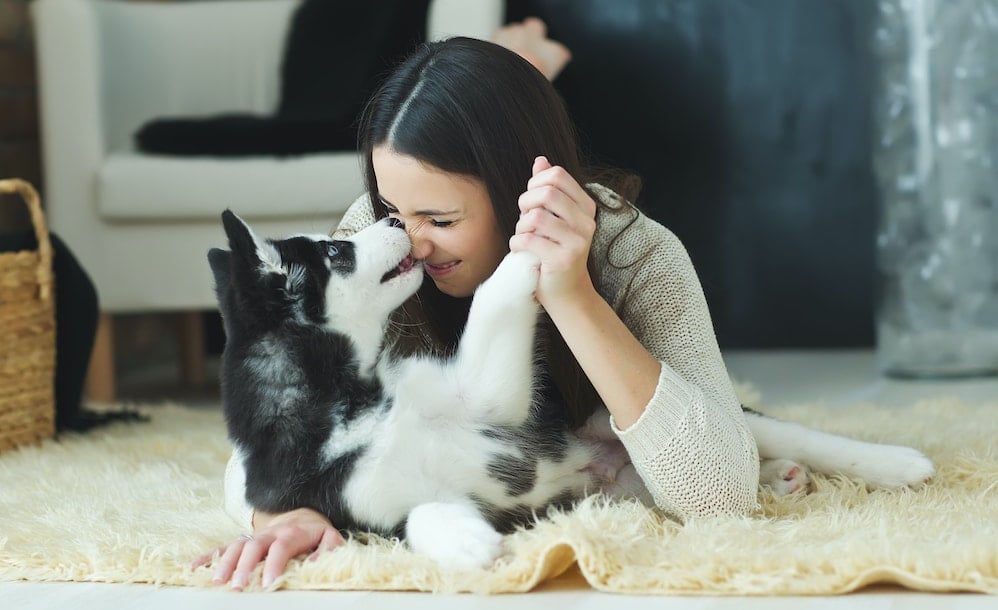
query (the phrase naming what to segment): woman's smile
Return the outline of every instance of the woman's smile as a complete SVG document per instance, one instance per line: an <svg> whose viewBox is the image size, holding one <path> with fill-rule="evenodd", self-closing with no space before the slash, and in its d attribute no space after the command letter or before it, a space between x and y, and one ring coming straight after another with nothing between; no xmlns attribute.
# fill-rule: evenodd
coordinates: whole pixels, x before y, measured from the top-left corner
<svg viewBox="0 0 998 610"><path fill-rule="evenodd" d="M462 261L456 261L438 264L434 264L424 261L424 268L427 273L434 277L438 277L443 276L453 271Z"/></svg>

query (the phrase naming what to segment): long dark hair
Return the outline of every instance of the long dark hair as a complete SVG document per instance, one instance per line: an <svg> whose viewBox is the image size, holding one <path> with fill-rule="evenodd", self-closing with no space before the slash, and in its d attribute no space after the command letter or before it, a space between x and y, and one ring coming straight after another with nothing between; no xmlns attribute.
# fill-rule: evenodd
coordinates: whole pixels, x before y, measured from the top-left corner
<svg viewBox="0 0 998 610"><path fill-rule="evenodd" d="M367 105L360 124L359 143L365 166L366 183L376 218L387 215L380 201L371 152L381 145L447 172L480 179L488 192L501 234L512 237L519 214L517 201L530 178L533 159L544 154L552 164L564 167L581 184L588 184L595 175L583 164L576 131L559 94L542 74L520 56L499 45L475 39L458 37L422 45L384 81ZM442 294L428 277L416 295L402 308L394 321L398 334L396 348L404 352L425 351L448 353L454 349L465 325L470 299L459 299ZM566 415L572 424L582 424L597 404L597 394L550 320L544 315L538 331L549 376L566 403ZM590 260L590 273L596 272Z"/></svg>

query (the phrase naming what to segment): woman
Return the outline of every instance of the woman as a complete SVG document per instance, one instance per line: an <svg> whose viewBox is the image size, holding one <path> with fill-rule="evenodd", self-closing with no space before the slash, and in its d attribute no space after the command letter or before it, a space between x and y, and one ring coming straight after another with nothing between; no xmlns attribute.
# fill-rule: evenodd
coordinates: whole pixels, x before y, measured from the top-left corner
<svg viewBox="0 0 998 610"><path fill-rule="evenodd" d="M581 426L602 403L610 412L609 424L633 463L623 470L635 472L657 506L681 520L693 516L748 513L755 505L759 475L758 453L723 365L700 284L678 238L628 204L627 182L594 174L583 165L573 127L560 98L544 75L521 57L498 44L459 38L423 46L391 75L369 103L360 131L369 193L351 205L335 235L346 235L386 215L402 218L413 242L413 256L423 261L427 279L417 295L399 312L401 330L397 350L448 352L459 337L473 290L492 272L507 251L529 250L541 258L540 278L536 296L550 322L542 325L552 400L562 400L571 419ZM233 459L226 480L229 511L254 525L254 534L226 545L216 565L216 580L242 589L251 570L266 557L263 586L269 586L295 554L334 548L343 540L326 518L306 508L279 515L251 514L245 505L240 461Z"/></svg>

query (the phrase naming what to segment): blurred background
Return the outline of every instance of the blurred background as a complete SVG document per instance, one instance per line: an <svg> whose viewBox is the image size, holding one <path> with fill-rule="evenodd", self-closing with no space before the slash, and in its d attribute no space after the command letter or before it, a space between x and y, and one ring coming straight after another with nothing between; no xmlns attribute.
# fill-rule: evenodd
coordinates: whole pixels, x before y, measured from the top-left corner
<svg viewBox="0 0 998 610"><path fill-rule="evenodd" d="M92 274L114 331L102 334L112 364L111 385L121 399L147 400L158 395L213 394L222 335L200 246L221 235L216 216L235 187L261 218L280 228L328 230L359 189L349 123L381 74L418 40L441 33L486 36L496 25L537 15L547 22L550 36L569 47L574 57L556 81L593 160L632 172L644 181L638 205L681 237L699 273L722 349L874 348L885 272L877 266L880 224L885 197L905 175L897 161L918 147L917 133L904 131L884 149L885 116L910 99L912 83L884 67L911 66L911 7L924 5L937 12L921 16L992 48L998 3L993 0L954 0L948 3L853 0L398 0L307 2L309 12L291 0L224 0L186 15L169 7L206 5L195 0L119 1L0 0L0 175L24 177L40 188L53 225ZM190 137L198 129L230 129L231 125L197 123L202 119L234 112L306 123L300 140L273 144L303 148L267 165L250 165L266 150L206 150L224 136ZM996 291L994 235L998 230L993 188L986 186L976 200L983 255L965 262L978 270L979 297L990 303ZM174 259L193 276L155 278L111 250L121 247L141 250L152 260ZM994 109L994 86L975 97L980 103L963 113L992 154L997 140L990 117L973 115L977 108ZM935 321L950 331L956 328L947 316L965 289L953 286ZM0 216L4 228L23 226L25 219L17 206L2 206ZM936 179L924 171L907 191L927 193ZM183 301L173 283L198 284L196 297ZM305 135L327 134L332 150L316 150ZM998 321L975 314L967 328L998 328ZM319 172L288 161L319 154ZM339 178L330 186L317 177L335 161ZM928 258L910 263L918 279L932 263ZM267 189L244 176L268 176ZM940 59L932 70L945 72L951 65ZM941 40L939 29L920 33ZM202 187L203 197L182 198ZM177 337L194 338L195 350ZM931 210L943 205L929 196Z"/></svg>

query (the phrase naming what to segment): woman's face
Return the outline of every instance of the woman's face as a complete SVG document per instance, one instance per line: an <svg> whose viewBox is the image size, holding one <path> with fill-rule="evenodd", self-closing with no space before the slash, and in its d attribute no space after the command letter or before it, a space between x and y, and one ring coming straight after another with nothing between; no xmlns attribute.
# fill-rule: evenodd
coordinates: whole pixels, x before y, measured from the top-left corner
<svg viewBox="0 0 998 610"><path fill-rule="evenodd" d="M508 251L508 239L500 232L487 190L481 181L464 175L447 173L412 157L396 153L385 146L373 148L372 159L381 201L389 215L402 220L413 243L412 253L415 258L423 261L425 270L442 293L455 297L469 297L481 283L490 276Z"/></svg>

